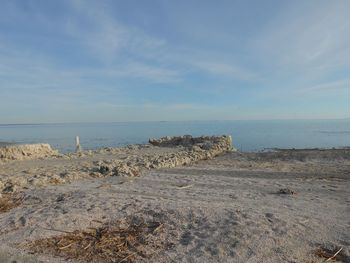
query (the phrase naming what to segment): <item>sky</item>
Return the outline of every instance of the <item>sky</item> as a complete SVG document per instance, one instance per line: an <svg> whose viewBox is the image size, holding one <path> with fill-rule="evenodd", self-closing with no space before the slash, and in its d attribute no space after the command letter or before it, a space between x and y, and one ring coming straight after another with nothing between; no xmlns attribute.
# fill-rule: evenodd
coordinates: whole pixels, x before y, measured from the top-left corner
<svg viewBox="0 0 350 263"><path fill-rule="evenodd" d="M0 11L0 123L95 122L124 121L153 121L271 119L307 119L350 118L350 0L263 0L209 0L127 0L63 0L57 1L35 0L2 0Z"/></svg>

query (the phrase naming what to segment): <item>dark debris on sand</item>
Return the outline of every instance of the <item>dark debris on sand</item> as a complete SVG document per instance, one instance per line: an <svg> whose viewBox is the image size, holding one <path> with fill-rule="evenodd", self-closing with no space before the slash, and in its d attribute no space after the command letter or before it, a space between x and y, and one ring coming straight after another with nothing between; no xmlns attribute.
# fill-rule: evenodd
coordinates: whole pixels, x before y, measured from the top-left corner
<svg viewBox="0 0 350 263"><path fill-rule="evenodd" d="M291 195L295 195L296 193L296 192L288 188L283 188L281 189L280 189L278 193L280 194Z"/></svg>
<svg viewBox="0 0 350 263"><path fill-rule="evenodd" d="M7 212L12 209L21 205L22 203L22 197L18 196L20 195L6 194L1 194L0 199L0 213L4 213Z"/></svg>
<svg viewBox="0 0 350 263"><path fill-rule="evenodd" d="M64 257L66 259L88 262L130 262L149 261L160 249L164 249L165 243L155 238L164 225L158 222L153 222L145 223L142 219L137 222L132 222L128 221L119 221L107 223L97 228L89 228L83 231L77 230L72 232L60 231L65 233L63 235L55 236L49 238L37 240L25 245L26 248L32 253L50 254L56 256Z"/></svg>
<svg viewBox="0 0 350 263"><path fill-rule="evenodd" d="M342 247L329 247L321 246L323 247L319 247L315 252L315 255L321 258L324 258L326 262L341 263L350 263L350 258L346 253Z"/></svg>

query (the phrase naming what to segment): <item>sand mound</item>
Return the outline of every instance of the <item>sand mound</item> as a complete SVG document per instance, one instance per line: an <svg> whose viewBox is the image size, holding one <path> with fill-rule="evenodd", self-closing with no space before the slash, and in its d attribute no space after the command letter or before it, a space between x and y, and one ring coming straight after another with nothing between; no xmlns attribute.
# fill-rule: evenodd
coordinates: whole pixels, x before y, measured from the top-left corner
<svg viewBox="0 0 350 263"><path fill-rule="evenodd" d="M0 150L0 161L15 160L35 159L39 158L50 157L58 155L58 151L52 149L50 145L48 144L27 144L23 145L16 145L1 147Z"/></svg>

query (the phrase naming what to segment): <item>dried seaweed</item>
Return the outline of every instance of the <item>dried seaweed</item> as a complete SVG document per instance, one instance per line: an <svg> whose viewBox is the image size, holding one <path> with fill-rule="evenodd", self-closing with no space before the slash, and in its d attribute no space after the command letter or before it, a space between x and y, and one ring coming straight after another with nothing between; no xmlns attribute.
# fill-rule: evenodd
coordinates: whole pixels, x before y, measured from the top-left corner
<svg viewBox="0 0 350 263"><path fill-rule="evenodd" d="M20 206L22 202L22 198L18 195L8 194L2 194L2 196L0 198L0 213L4 213L16 207Z"/></svg>
<svg viewBox="0 0 350 263"><path fill-rule="evenodd" d="M153 236L161 229L162 225L158 222L145 223L142 219L141 223L122 222L118 221L102 225L101 227L95 228L89 228L83 231L79 230L71 232L57 230L65 234L35 241L25 245L33 253L40 253L49 254L75 260L90 262L125 262L127 263L149 258L157 252L154 252L163 246L148 237Z"/></svg>

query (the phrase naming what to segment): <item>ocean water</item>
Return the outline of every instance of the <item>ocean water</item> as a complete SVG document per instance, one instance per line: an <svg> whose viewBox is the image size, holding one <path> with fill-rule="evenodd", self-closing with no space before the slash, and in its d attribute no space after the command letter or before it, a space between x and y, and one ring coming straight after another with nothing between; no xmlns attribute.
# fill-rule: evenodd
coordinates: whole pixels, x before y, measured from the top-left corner
<svg viewBox="0 0 350 263"><path fill-rule="evenodd" d="M75 136L79 134L82 147L85 149L94 149L104 147L115 147L138 143L146 143L148 139L157 137L189 134L194 136L205 135L217 135L228 134L233 137L233 143L236 148L243 151L257 151L272 148L312 148L317 147L324 148L341 147L350 146L350 119L346 120L310 120L256 121L203 121L181 122L129 122L107 123L83 123L61 124L5 125L0 125L0 142L25 143L48 143L62 152L67 152L74 151L75 147Z"/></svg>

